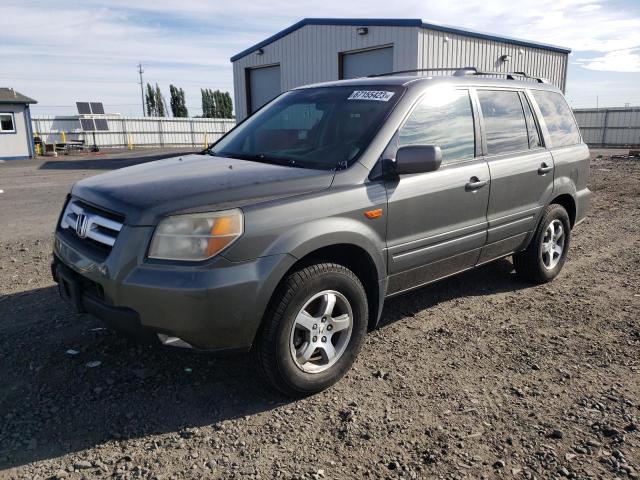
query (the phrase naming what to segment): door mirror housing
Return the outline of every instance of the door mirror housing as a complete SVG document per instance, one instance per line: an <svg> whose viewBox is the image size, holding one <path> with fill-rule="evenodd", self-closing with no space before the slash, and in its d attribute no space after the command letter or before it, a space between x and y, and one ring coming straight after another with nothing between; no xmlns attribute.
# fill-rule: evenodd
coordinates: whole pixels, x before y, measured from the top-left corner
<svg viewBox="0 0 640 480"><path fill-rule="evenodd" d="M440 146L430 145L409 145L401 147L397 150L395 162L396 172L399 175L404 174L425 173L437 170L440 166L442 161L442 154Z"/></svg>

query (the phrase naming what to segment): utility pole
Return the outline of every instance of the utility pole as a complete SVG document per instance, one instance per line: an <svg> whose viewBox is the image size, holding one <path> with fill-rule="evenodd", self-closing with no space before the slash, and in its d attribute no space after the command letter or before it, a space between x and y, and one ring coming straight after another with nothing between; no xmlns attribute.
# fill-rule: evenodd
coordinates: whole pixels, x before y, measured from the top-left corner
<svg viewBox="0 0 640 480"><path fill-rule="evenodd" d="M143 116L146 116L145 107L144 95L143 78L143 74L144 70L143 70L141 62L139 62L138 69L140 80L141 97L142 107Z"/></svg>

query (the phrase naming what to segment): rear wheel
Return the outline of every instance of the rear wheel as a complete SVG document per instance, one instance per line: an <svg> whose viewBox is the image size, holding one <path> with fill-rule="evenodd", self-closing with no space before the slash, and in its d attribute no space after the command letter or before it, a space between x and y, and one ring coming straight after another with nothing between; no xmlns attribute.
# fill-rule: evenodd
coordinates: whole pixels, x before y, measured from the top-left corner
<svg viewBox="0 0 640 480"><path fill-rule="evenodd" d="M368 314L365 290L357 276L344 266L330 263L323 263L310 266L295 272L285 279L279 288L258 337L255 352L266 378L280 391L291 396L303 396L318 392L337 382L350 368L357 355L366 331Z"/></svg>
<svg viewBox="0 0 640 480"><path fill-rule="evenodd" d="M560 272L565 262L570 242L571 226L567 212L561 205L553 204L546 207L543 213L542 218L527 249L513 256L515 269L518 275L527 280L536 283L545 283L554 279Z"/></svg>

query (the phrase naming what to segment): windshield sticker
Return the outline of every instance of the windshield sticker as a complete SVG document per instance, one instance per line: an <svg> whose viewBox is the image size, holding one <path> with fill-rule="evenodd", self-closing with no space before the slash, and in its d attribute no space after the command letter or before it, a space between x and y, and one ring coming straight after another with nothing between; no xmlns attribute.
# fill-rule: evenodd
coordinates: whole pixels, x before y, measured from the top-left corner
<svg viewBox="0 0 640 480"><path fill-rule="evenodd" d="M359 100L380 101L387 102L393 96L395 92L383 91L354 91L348 98L348 100Z"/></svg>

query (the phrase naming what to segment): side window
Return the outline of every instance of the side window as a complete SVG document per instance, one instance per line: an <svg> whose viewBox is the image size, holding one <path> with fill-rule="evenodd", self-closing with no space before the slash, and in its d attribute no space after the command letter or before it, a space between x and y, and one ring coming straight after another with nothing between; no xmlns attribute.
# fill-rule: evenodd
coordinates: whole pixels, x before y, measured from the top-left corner
<svg viewBox="0 0 640 480"><path fill-rule="evenodd" d="M398 132L398 147L417 144L438 146L442 149L443 164L473 158L475 153L475 141L473 117L469 94L467 90L457 90L436 88L426 94Z"/></svg>
<svg viewBox="0 0 640 480"><path fill-rule="evenodd" d="M557 147L572 145L580 143L580 134L570 109L562 95L556 92L546 91L532 90L532 94L540 109L550 135L552 146Z"/></svg>
<svg viewBox="0 0 640 480"><path fill-rule="evenodd" d="M529 149L529 143L526 123L518 92L512 91L495 91L479 90L478 95L484 119L484 128L487 145L488 154L496 154L521 151Z"/></svg>
<svg viewBox="0 0 640 480"><path fill-rule="evenodd" d="M10 133L15 132L14 118L12 113L0 113L0 132L6 132Z"/></svg>
<svg viewBox="0 0 640 480"><path fill-rule="evenodd" d="M537 124L536 124L532 110L526 97L523 93L521 96L522 104L524 108L526 122L528 131L529 141L529 149L537 148L541 147L540 137L539 134Z"/></svg>

